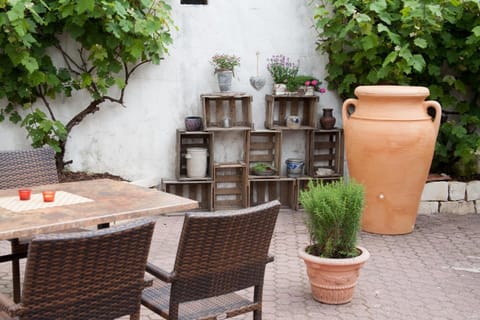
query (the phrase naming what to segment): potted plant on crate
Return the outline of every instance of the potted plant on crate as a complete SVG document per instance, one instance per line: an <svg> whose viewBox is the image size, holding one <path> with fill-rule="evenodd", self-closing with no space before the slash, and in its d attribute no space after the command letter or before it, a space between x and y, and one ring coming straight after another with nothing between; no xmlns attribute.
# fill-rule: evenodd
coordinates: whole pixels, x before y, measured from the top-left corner
<svg viewBox="0 0 480 320"><path fill-rule="evenodd" d="M275 174L276 173L276 169L272 166L269 164L261 162L257 162L259 163L255 163L251 168L251 170L254 175L263 176L270 176Z"/></svg>
<svg viewBox="0 0 480 320"><path fill-rule="evenodd" d="M299 62L293 62L287 57L283 55L273 55L271 58L267 59L267 69L271 75L273 79L274 83L273 88L273 94L280 95L285 94L287 86L288 81L296 76L298 72L299 68Z"/></svg>
<svg viewBox="0 0 480 320"><path fill-rule="evenodd" d="M240 66L240 58L234 55L222 54L215 54L212 58L211 63L215 69L214 73L216 74L219 86L221 92L230 91L232 79L234 75L234 68Z"/></svg>
<svg viewBox="0 0 480 320"><path fill-rule="evenodd" d="M351 301L361 266L369 259L369 252L364 248L357 245L357 237L360 227L360 222L365 200L364 186L354 181L347 182L342 180L325 183L309 181L307 188L300 193L300 201L307 214L307 225L312 243L308 246L299 250L299 255L305 262L314 299L327 304L342 304Z"/></svg>

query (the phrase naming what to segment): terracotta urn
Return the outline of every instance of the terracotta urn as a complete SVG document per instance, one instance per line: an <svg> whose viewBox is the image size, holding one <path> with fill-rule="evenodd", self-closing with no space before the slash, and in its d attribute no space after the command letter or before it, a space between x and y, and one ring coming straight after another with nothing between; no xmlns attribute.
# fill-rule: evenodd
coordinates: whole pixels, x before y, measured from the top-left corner
<svg viewBox="0 0 480 320"><path fill-rule="evenodd" d="M383 234L405 234L413 231L423 188L428 176L440 123L441 107L437 101L424 101L430 91L424 87L400 86L360 86L355 89L355 94L359 99L348 99L343 103L342 111L345 139L345 149L350 176L366 186L366 205L362 215L362 230L369 232Z"/></svg>
<svg viewBox="0 0 480 320"><path fill-rule="evenodd" d="M299 257L303 259L305 263L313 297L317 301L328 304L345 304L352 300L361 268L365 263L369 259L370 255L366 248L357 246L360 253L357 257L349 258L338 258L340 259L318 257L307 253L304 247L298 251Z"/></svg>

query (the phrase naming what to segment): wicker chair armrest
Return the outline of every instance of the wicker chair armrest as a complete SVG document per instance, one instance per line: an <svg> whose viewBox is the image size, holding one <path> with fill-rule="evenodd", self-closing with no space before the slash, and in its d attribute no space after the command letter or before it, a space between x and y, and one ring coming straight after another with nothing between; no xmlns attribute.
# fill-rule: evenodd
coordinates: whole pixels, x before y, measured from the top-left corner
<svg viewBox="0 0 480 320"><path fill-rule="evenodd" d="M153 278L147 278L149 279L144 279L144 285L143 283L144 288L151 287L153 284Z"/></svg>
<svg viewBox="0 0 480 320"><path fill-rule="evenodd" d="M1 293L0 294L0 311L3 311L9 314L9 316L14 317L19 316L22 314L25 309L21 304L17 304L9 297Z"/></svg>
<svg viewBox="0 0 480 320"><path fill-rule="evenodd" d="M175 277L175 275L176 274L165 271L162 269L151 263L147 263L146 270L149 273L161 280L165 282L167 282L171 283Z"/></svg>
<svg viewBox="0 0 480 320"><path fill-rule="evenodd" d="M272 255L268 255L267 259L267 263L269 263L274 261L274 256Z"/></svg>

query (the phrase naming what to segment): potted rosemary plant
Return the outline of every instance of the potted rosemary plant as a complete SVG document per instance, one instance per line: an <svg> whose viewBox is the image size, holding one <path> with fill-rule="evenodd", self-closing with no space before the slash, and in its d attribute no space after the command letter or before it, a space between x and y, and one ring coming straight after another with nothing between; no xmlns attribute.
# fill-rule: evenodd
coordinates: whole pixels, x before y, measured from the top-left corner
<svg viewBox="0 0 480 320"><path fill-rule="evenodd" d="M369 257L369 252L364 248L357 245L357 238L360 227L361 215L364 207L365 197L364 186L354 181L347 182L342 180L325 183L309 181L307 188L300 193L300 201L307 214L307 225L311 238L311 244L304 248L299 250L299 256L305 261L314 299L327 304L342 304L351 301L359 273L359 270Z"/></svg>

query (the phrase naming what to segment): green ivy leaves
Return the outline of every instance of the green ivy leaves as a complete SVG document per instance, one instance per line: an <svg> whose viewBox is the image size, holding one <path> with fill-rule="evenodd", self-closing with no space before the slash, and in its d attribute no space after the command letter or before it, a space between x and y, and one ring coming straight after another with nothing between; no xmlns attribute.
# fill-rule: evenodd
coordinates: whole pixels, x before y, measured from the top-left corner
<svg viewBox="0 0 480 320"><path fill-rule="evenodd" d="M170 16L171 8L165 1L159 0L125 1L121 0L107 1L83 0L42 0L38 1L24 0L6 1L0 0L0 92L0 97L5 104L0 106L0 121L7 119L24 127L32 141L32 145L37 147L47 143L58 151L63 150L68 131L88 114L94 113L100 104L107 99L113 102L123 103L124 89L132 72L140 65L146 62L158 63L168 51L167 47L172 41L170 31L174 26ZM84 90L90 94L91 101L86 102L85 108L64 125L55 119L55 100L58 96L69 98L75 90ZM107 96L113 86L117 86L121 92L117 97Z"/></svg>

